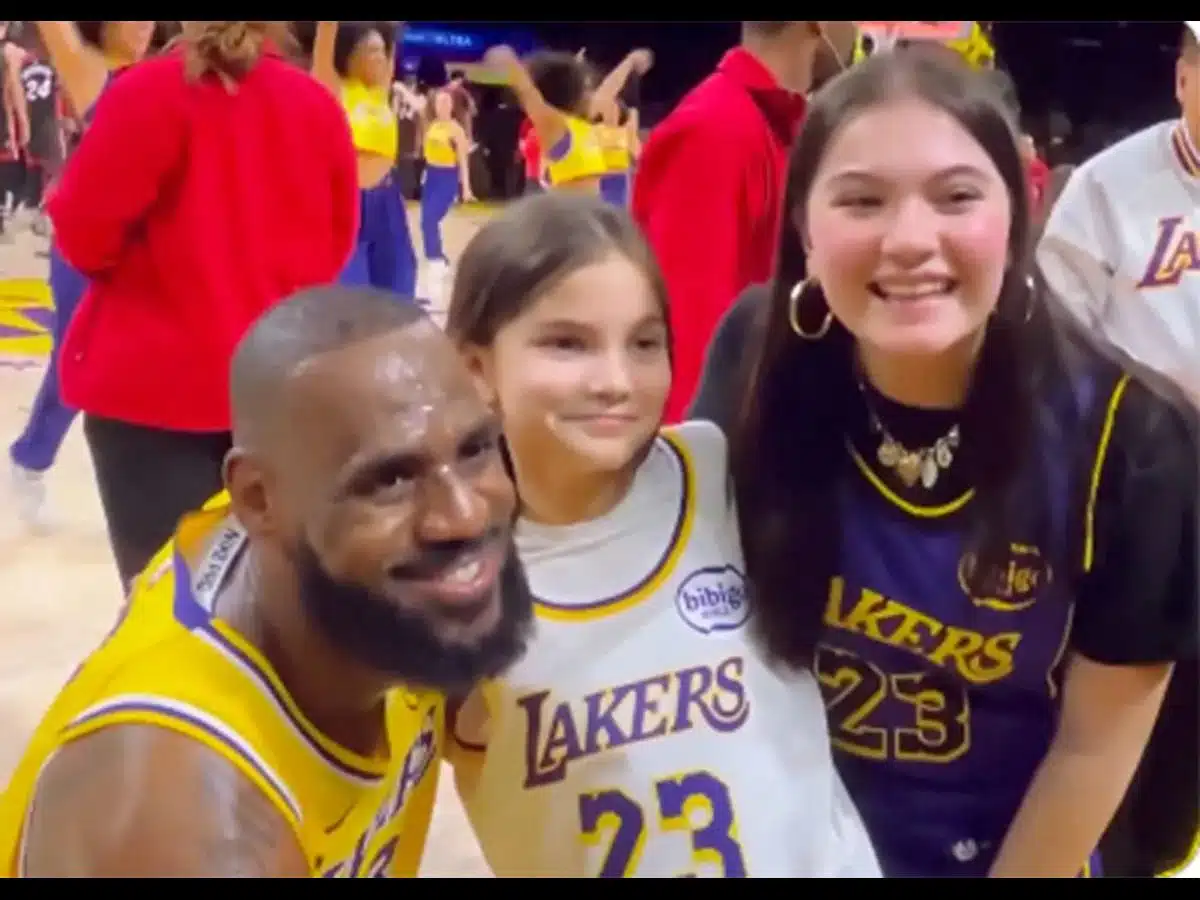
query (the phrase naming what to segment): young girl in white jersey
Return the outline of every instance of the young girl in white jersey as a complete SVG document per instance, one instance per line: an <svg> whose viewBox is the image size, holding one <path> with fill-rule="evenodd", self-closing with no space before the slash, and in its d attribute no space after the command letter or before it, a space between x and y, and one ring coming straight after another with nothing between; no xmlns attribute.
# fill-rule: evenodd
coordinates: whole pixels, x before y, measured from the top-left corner
<svg viewBox="0 0 1200 900"><path fill-rule="evenodd" d="M523 503L516 538L536 596L539 629L526 657L504 676L466 700L451 723L458 788L487 860L497 876L602 877L876 875L878 866L858 818L833 770L820 693L811 675L780 676L768 669L748 637L742 556L726 484L725 441L709 423L690 423L658 433L671 375L665 289L656 265L630 218L598 197L552 193L524 199L485 225L461 257L446 323L504 420L510 463Z"/></svg>

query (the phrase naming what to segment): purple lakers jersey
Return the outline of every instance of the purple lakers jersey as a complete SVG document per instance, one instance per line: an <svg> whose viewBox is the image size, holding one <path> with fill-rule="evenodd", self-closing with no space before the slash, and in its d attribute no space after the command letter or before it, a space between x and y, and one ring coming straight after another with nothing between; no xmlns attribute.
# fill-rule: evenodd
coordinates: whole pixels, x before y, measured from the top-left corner
<svg viewBox="0 0 1200 900"><path fill-rule="evenodd" d="M826 630L817 654L817 670L827 704L838 768L867 825L886 876L986 876L1038 764L1047 752L1057 722L1061 671L1068 646L1073 613L1068 543L1074 489L1066 430L1047 425L1029 473L1031 495L1045 498L1044 509L1014 523L1003 562L978 579L963 525L972 493L939 507L916 507L895 495L859 456L839 495L843 538L840 575L832 582L825 615Z"/></svg>

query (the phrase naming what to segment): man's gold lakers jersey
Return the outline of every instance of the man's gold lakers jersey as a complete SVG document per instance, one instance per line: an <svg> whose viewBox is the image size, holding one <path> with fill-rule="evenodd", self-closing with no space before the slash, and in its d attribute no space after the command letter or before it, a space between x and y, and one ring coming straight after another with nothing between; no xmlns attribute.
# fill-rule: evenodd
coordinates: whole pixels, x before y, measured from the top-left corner
<svg viewBox="0 0 1200 900"><path fill-rule="evenodd" d="M202 511L185 519L176 536L136 583L126 613L103 645L90 655L61 692L36 731L0 803L0 874L12 878L21 875L22 832L40 772L59 746L104 728L128 723L163 727L197 740L231 763L267 796L292 827L316 877L400 877L416 875L432 813L442 738L443 696L437 693L394 690L387 700L387 721L390 757L367 758L348 751L319 732L301 713L267 660L230 627L212 615L212 601L243 546L245 536L220 497Z"/></svg>

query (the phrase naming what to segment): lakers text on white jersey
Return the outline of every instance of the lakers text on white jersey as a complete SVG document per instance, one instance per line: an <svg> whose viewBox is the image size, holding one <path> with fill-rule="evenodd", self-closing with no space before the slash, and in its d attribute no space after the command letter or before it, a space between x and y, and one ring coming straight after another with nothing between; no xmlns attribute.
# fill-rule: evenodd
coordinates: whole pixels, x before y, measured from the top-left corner
<svg viewBox="0 0 1200 900"><path fill-rule="evenodd" d="M781 675L768 668L748 636L749 608L736 524L727 487L725 437L710 423L688 423L659 437L622 502L606 516L577 526L547 528L521 522L517 541L537 599L537 634L524 660L468 700L452 723L451 745L460 792L488 862L500 876L703 877L873 875L879 871L862 826L833 770L821 693L808 674Z"/></svg>

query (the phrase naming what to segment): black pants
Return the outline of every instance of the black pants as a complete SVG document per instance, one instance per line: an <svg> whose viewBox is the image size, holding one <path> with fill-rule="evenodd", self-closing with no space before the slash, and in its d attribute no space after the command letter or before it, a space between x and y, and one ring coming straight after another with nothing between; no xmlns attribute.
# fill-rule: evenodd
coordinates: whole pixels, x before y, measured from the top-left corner
<svg viewBox="0 0 1200 900"><path fill-rule="evenodd" d="M34 210L40 209L43 201L48 174L47 168L40 163L33 160L27 160L25 164L22 183L18 198L21 205L27 209Z"/></svg>
<svg viewBox="0 0 1200 900"><path fill-rule="evenodd" d="M0 162L0 219L6 207L10 196L13 210L20 204L25 191L25 167L22 160L6 160Z"/></svg>
<svg viewBox="0 0 1200 900"><path fill-rule="evenodd" d="M127 591L132 581L171 537L181 516L201 505L222 489L221 462L232 444L229 433L194 433L159 430L85 414L84 432L93 462L111 545L123 586Z"/></svg>

